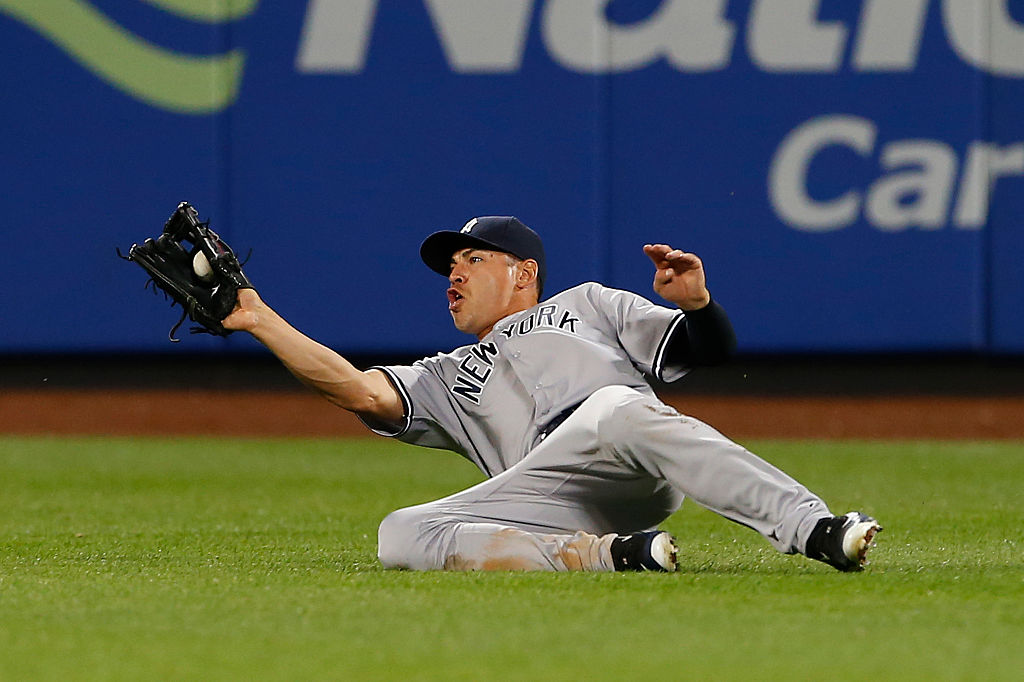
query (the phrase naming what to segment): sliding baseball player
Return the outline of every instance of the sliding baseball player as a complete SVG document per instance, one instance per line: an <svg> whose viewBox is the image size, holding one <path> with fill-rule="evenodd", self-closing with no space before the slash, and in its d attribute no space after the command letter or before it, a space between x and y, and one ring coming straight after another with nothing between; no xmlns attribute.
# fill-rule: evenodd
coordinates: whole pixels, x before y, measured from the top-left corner
<svg viewBox="0 0 1024 682"><path fill-rule="evenodd" d="M860 511L836 517L819 497L791 477L698 420L677 412L656 397L645 376L669 382L682 378L690 367L722 362L736 343L728 317L709 292L700 258L660 243L642 247L654 266L654 291L673 306L659 306L636 294L590 282L545 297L546 261L541 237L515 217L474 218L460 230L432 233L421 246L423 262L447 279L447 306L456 328L474 337L474 343L404 366L383 366L360 371L344 358L294 329L250 288L240 289L235 310L222 322L226 330L246 330L272 351L296 377L338 406L357 414L374 432L417 445L452 450L471 460L488 477L482 483L446 498L393 512L379 526L379 558L385 567L421 570L676 570L678 549L674 538L656 527L679 508L685 498L758 532L779 552L803 554L844 571L860 571L880 525Z"/></svg>

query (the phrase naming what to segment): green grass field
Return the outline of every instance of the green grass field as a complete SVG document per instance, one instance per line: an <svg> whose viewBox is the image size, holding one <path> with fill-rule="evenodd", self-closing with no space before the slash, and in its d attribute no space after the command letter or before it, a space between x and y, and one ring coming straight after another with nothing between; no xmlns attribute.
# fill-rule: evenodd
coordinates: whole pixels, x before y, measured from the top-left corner
<svg viewBox="0 0 1024 682"><path fill-rule="evenodd" d="M874 514L887 526L864 574L841 574L820 563L776 554L758 535L689 504L664 525L681 540L681 571L676 574L485 574L384 572L375 561L375 528L387 511L445 495L479 480L476 470L456 456L378 440L57 439L0 437L0 680L313 679L762 679L1017 680L1024 670L1024 447L1018 443L745 442L821 494L838 512L857 507Z"/></svg>

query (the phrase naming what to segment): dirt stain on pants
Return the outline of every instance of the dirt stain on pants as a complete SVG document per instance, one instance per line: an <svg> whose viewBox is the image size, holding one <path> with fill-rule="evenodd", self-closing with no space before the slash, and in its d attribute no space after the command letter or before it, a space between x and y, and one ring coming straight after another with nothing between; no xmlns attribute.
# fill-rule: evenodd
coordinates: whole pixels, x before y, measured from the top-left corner
<svg viewBox="0 0 1024 682"><path fill-rule="evenodd" d="M541 536L512 528L496 531L477 556L470 556L464 553L458 553L448 556L444 563L444 570L461 571L611 571L610 545L614 535L598 536L580 531L571 535L549 535Z"/></svg>

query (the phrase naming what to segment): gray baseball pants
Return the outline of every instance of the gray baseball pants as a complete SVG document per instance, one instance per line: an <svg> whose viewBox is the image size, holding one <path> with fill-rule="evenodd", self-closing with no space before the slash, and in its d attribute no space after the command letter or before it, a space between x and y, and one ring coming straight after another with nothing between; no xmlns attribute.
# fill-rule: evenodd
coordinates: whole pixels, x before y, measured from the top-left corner
<svg viewBox="0 0 1024 682"><path fill-rule="evenodd" d="M685 496L711 511L758 531L781 553L801 552L818 519L832 515L823 501L795 480L700 421L680 414L654 397L621 385L598 390L518 464L478 485L439 500L398 510L388 515L379 526L378 558L386 568L473 570L613 570L610 546L616 535L652 529L680 508Z"/></svg>

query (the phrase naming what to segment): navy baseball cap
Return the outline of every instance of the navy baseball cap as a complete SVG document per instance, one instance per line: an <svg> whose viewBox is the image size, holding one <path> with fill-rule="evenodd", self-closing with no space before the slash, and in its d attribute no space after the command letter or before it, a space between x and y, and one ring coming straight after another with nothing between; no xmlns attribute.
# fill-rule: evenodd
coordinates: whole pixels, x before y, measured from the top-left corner
<svg viewBox="0 0 1024 682"><path fill-rule="evenodd" d="M471 219L460 231L439 231L428 236L421 245L420 254L423 261L430 269L446 277L450 274L452 256L456 251L467 248L478 248L510 254L522 260L532 259L538 263L538 288L542 291L546 273L545 255L542 241L538 234L513 216L486 216Z"/></svg>

